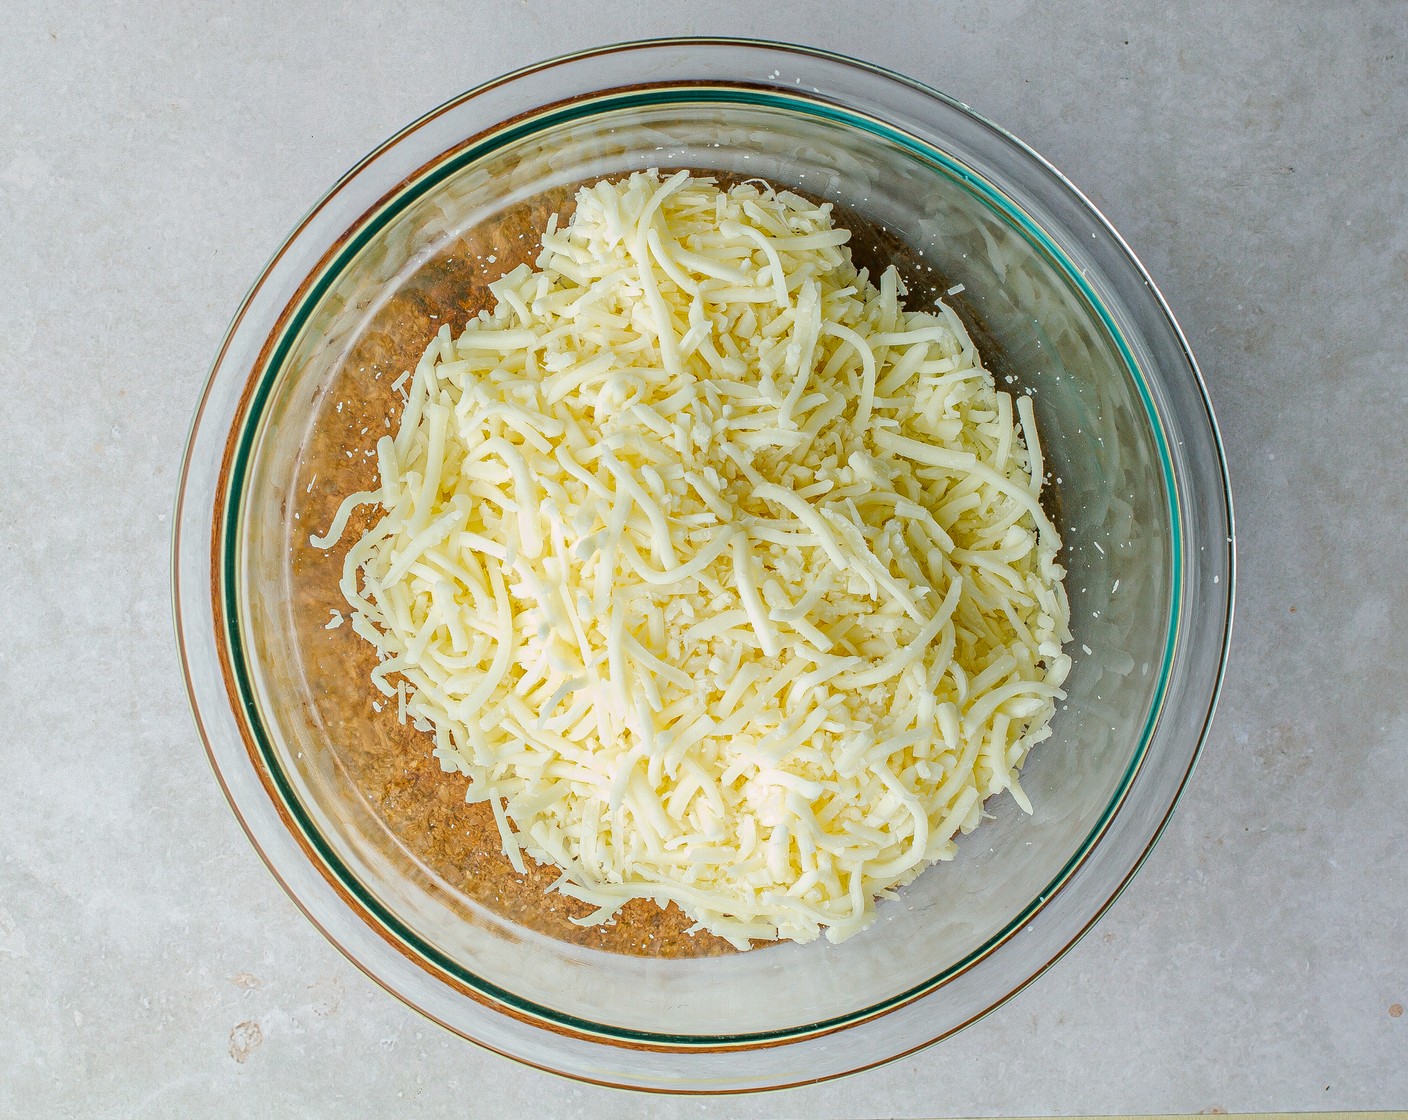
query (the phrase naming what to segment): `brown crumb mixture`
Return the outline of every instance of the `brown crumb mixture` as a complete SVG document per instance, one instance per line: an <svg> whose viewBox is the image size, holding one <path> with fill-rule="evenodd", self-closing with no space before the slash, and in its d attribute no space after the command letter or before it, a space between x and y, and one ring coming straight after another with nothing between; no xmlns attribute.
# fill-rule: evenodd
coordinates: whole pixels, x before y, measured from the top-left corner
<svg viewBox="0 0 1408 1120"><path fill-rule="evenodd" d="M693 922L673 903L662 909L652 901L630 900L611 923L585 928L568 920L591 913L592 906L547 890L559 873L524 856L526 874L518 874L501 851L498 830L488 804L466 804L467 777L441 771L430 736L398 721L397 699L384 697L369 683L375 653L347 624L327 629L332 612L350 613L338 587L345 551L381 516L377 506L362 507L353 516L339 545L326 552L309 544L308 533L325 531L345 494L377 487L375 441L398 428L403 399L392 387L403 372L412 368L443 323L457 336L469 317L492 304L487 284L523 262L533 266L549 214L570 212L569 190L522 207L490 229L479 230L425 265L375 316L349 353L321 402L294 490L298 514L291 543L295 623L320 721L345 774L393 836L430 872L475 902L529 929L583 946L630 955L677 958L720 955L734 951L728 943L706 932L688 933ZM874 276L894 262L910 288L908 305L921 308L950 286L924 260L905 251L897 238L837 208L837 224L853 229L852 250L858 265L869 266ZM945 297L976 327L964 298Z"/></svg>

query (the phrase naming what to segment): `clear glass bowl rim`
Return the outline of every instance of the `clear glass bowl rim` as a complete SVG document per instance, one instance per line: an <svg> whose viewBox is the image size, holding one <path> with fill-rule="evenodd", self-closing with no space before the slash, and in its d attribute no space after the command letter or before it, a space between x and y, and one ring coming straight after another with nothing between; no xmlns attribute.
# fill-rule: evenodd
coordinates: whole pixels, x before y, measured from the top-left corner
<svg viewBox="0 0 1408 1120"><path fill-rule="evenodd" d="M1172 577L1175 599L1171 606L1168 641L1158 691L1138 747L1109 806L1078 851L1047 888L1011 923L972 954L919 986L849 1015L799 1028L737 1036L667 1036L581 1021L525 1001L441 956L405 928L343 868L298 807L283 778L245 675L239 639L239 610L233 577L237 522L246 496L240 483L264 412L261 407L279 371L282 355L328 283L359 248L407 201L406 192L422 192L446 175L521 134L542 128L562 117L599 112L607 100L614 109L668 100L772 104L833 117L888 136L933 162L950 164L959 175L962 168L926 141L838 103L810 98L784 87L768 90L749 88L735 81L722 80L716 86L648 88L623 93L610 90L584 94L562 106L545 106L528 114L522 125L505 122L437 157L412 179L384 195L379 204L346 226L347 237L329 248L319 267L305 279L295 300L279 316L254 369L228 371L227 375L248 380L230 437L237 446L224 497L225 526L207 526L213 552L215 539L223 539L220 562L215 566L227 623L223 634L200 634L218 647L224 638L242 699L240 718L247 746L258 751L266 771L260 777L268 795L279 803L280 814L306 848L315 848L323 864L319 870L358 897L347 909L415 947L433 977L444 971L489 1000L573 1033L620 1043L717 1050L775 1045L855 1026L926 996L994 951L1031 920L1043 906L1066 883L1098 843L1121 806L1144 759L1161 712L1176 644L1182 590L1179 498L1159 413L1152 401L1142 372L1100 299L1044 232L1011 203L995 196L984 200L1010 221L1015 220L1073 282L1099 314L1121 351L1155 432L1170 503L1175 539ZM1093 215L1147 278L1137 259L1093 205L1039 155L1004 130L945 95L903 75L838 54L805 47L734 38L684 38L625 43L574 53L520 69L465 92L410 124L361 160L330 189L309 215L310 219L378 156L441 115L491 89L528 79L544 70L614 53L670 46L690 47L747 46L830 60L919 91L969 115L1055 175ZM431 1013L357 957L310 910L261 843L224 776L198 698L182 607L193 592L181 583L181 553L201 543L182 539L183 513L198 431L215 381L220 375L229 344L264 281L279 266L285 250L308 225L306 217L261 273L237 313L214 364L192 426L182 470L173 535L173 600L180 653L191 707L215 773L238 819L278 881L325 936L362 970L401 999L426 1014ZM1110 906L1156 842L1200 752L1221 685L1229 644L1234 590L1235 550L1230 488L1215 419L1196 362L1163 298L1148 280L1148 286L1179 341L1202 399L1216 449L1227 516L1226 613L1222 647L1204 718L1182 782L1162 820L1126 876L1073 938L1020 985L994 999L986 1011L999 1006L1057 960ZM909 1052L937 1039L926 1039L900 1053ZM458 1033L473 1037L452 1024L443 1024ZM520 1054L507 1055L537 1065Z"/></svg>

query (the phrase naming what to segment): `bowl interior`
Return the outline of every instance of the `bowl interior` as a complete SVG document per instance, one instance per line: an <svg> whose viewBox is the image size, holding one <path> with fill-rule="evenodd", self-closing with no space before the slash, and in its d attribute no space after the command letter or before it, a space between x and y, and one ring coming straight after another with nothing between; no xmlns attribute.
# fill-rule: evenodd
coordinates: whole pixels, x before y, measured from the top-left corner
<svg viewBox="0 0 1408 1120"><path fill-rule="evenodd" d="M223 578L236 666L259 758L295 827L361 913L442 979L523 1013L591 1033L664 1040L781 1037L876 1013L959 972L1024 925L1089 852L1130 785L1158 713L1172 652L1179 541L1165 442L1123 343L1065 247L1020 203L976 169L861 116L754 90L701 87L597 97L538 114L445 155L361 221L284 319L235 445ZM398 381L443 322L456 332L488 299L486 284L520 262L532 263L546 216L569 205L575 185L652 166L763 180L834 201L862 262L899 265L915 307L949 291L1003 388L1033 395L1049 473L1051 511L1065 541L1075 663L1051 738L1033 751L1021 778L1035 811L1028 817L1005 795L987 804L992 818L960 843L956 860L935 866L881 907L875 927L843 944L779 945L740 955L684 933L686 922L643 905L615 929L582 930L567 919L581 909L540 889L555 877L546 871L521 882L501 855L484 808L463 805L464 778L439 773L428 736L399 724L395 707L370 688L371 653L347 626L327 627L340 609L341 549L326 554L308 545L346 493L376 486L373 446L399 419Z"/></svg>

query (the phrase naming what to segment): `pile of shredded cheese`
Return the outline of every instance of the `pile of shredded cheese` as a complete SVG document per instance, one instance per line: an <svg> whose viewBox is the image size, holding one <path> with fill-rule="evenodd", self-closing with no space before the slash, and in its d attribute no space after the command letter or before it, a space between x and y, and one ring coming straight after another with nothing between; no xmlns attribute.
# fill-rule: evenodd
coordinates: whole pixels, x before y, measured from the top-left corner
<svg viewBox="0 0 1408 1120"><path fill-rule="evenodd" d="M457 340L443 327L410 378L401 427L376 445L381 488L348 496L320 546L331 547L357 504L378 503L385 515L347 551L342 586L355 628L380 654L373 683L434 739L439 760L471 778L469 799L493 806L507 856L522 870L521 851L562 871L554 889L597 907L582 923L605 922L631 897L675 902L700 926L744 948L751 939L844 940L873 921L876 899L955 851L954 836L979 824L984 799L1006 789L1027 809L1016 775L1030 747L1044 737L1070 663L1059 537L1039 504L1042 469L1030 400L999 393L954 312L907 312L893 267L874 284L854 267L828 207L751 182L721 190L709 179L647 172L581 189L570 222L549 221L536 271L521 265L491 286L498 306L473 318Z"/></svg>

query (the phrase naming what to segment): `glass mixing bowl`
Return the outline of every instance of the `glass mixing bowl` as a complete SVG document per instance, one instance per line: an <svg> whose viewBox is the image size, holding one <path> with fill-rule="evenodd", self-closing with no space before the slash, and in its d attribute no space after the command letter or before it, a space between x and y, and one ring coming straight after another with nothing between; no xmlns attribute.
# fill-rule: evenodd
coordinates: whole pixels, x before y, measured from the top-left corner
<svg viewBox="0 0 1408 1120"><path fill-rule="evenodd" d="M944 96L899 76L824 52L754 42L678 39L604 48L528 68L463 95L419 120L358 163L312 210L269 264L235 317L198 408L181 482L174 555L177 628L193 708L219 781L257 850L306 915L356 964L393 993L451 1030L511 1057L581 1079L639 1088L717 1093L809 1082L887 1061L954 1032L1008 998L1058 958L1112 902L1157 838L1200 750L1221 679L1232 607L1233 533L1226 473L1213 415L1185 340L1146 273L1112 228L1056 170L1007 133ZM681 958L623 953L515 902L494 852L465 855L461 782L407 759L394 711L375 710L367 680L370 656L345 629L329 629L338 565L307 546L342 495L373 480L370 451L400 406L391 386L444 321L456 328L486 300L485 284L534 252L535 234L580 183L652 166L766 181L835 201L863 259L900 264L914 305L949 291L1002 385L1033 394L1052 480L1052 512L1065 539L1075 664L1051 735L1022 771L1033 815L998 797L953 862L935 866L881 907L874 927L848 941Z"/></svg>

